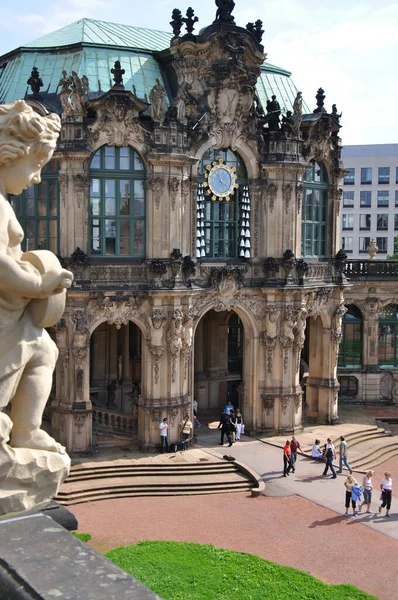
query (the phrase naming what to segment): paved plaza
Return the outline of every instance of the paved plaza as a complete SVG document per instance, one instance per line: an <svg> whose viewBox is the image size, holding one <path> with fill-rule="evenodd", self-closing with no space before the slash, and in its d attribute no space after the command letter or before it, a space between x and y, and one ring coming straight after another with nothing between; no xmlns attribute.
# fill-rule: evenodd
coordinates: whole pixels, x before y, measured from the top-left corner
<svg viewBox="0 0 398 600"><path fill-rule="evenodd" d="M132 544L142 540L155 539L193 541L251 553L276 562L304 570L329 583L350 583L384 600L396 600L398 585L398 572L396 566L398 555L398 505L393 498L391 519L378 515L379 493L376 488L373 500L373 515L361 514L357 517L344 517L345 472L334 480L322 476L324 465L308 458L299 457L296 472L287 478L282 477L282 449L275 445L278 439L256 440L245 436L231 448L218 446L219 432L211 424L198 430L198 442L195 448L173 458L173 455L151 456L153 461L195 460L198 456L231 454L239 461L253 468L265 483L265 495L255 498L246 493L242 493L156 498L128 498L95 502L73 506L72 511L79 519L79 531L89 531L93 537L91 544L102 552L118 546ZM386 468L390 470L394 481L398 481L398 458L393 458L375 469L374 483L377 488ZM297 438L306 442L315 431L310 428ZM330 435L336 439L338 428L348 424L330 428ZM315 433L327 437L326 427ZM363 473L354 473L359 482Z"/></svg>

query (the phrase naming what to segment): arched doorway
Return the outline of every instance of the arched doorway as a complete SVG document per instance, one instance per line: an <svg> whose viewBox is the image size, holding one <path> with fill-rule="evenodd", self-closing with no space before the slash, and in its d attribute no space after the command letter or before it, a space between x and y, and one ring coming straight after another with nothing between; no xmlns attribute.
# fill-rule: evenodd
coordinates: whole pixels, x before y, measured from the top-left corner
<svg viewBox="0 0 398 600"><path fill-rule="evenodd" d="M93 405L93 434L97 435L97 443L101 444L101 437L104 445L123 445L123 436L129 440L138 433L138 411L137 404L141 389L142 336L139 328L136 324L131 322L118 328L116 325L104 322L97 327L92 334L90 342L90 398Z"/></svg>
<svg viewBox="0 0 398 600"><path fill-rule="evenodd" d="M199 406L201 421L206 421L206 416L210 420L217 416L228 401L232 401L233 406L242 408L243 399L242 388L243 352L243 342L244 330L242 322L237 313L225 311L218 312L211 310L202 317L198 324L195 335L194 394Z"/></svg>

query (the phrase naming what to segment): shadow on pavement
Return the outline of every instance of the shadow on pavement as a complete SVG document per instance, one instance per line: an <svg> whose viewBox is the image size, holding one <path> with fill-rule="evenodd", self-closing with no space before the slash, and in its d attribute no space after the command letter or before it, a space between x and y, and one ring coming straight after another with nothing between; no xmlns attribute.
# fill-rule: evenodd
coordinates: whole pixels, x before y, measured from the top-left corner
<svg viewBox="0 0 398 600"><path fill-rule="evenodd" d="M309 524L309 528L315 528L321 526L329 526L337 524L349 518L342 515L337 515L337 516L326 519L322 521L314 521L310 526Z"/></svg>

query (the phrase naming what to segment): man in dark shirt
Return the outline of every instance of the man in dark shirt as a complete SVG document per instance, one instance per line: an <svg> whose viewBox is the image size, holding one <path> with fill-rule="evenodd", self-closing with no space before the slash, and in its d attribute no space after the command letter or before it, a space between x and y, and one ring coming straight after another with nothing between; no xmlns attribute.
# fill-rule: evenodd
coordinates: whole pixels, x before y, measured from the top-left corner
<svg viewBox="0 0 398 600"><path fill-rule="evenodd" d="M224 410L221 414L220 421L218 427L219 430L221 427L221 440L219 445L223 445L224 443L224 436L225 434L227 438L230 446L232 446L232 443L230 429L230 415L228 415Z"/></svg>
<svg viewBox="0 0 398 600"><path fill-rule="evenodd" d="M295 467L297 459L297 454L299 450L303 455L303 453L300 444L297 439L293 435L292 438L290 445L291 453L291 462L293 474L295 471Z"/></svg>

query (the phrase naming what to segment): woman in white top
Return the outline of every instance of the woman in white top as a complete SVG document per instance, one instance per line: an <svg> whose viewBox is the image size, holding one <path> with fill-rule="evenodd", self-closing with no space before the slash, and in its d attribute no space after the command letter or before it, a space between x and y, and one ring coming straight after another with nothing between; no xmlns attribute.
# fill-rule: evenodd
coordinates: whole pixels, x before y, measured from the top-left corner
<svg viewBox="0 0 398 600"><path fill-rule="evenodd" d="M382 510L386 506L386 517L390 517L389 511L390 511L392 495L392 481L390 472L385 472L385 477L381 482L380 487L382 494L382 503L379 508L379 514Z"/></svg>
<svg viewBox="0 0 398 600"><path fill-rule="evenodd" d="M319 443L320 445L320 440L316 439L314 444L312 448L312 458L318 459L322 459L323 457L323 453L320 448Z"/></svg>
<svg viewBox="0 0 398 600"><path fill-rule="evenodd" d="M371 513L370 507L372 499L372 491L373 487L372 482L372 476L374 475L374 471L370 470L366 472L366 473L362 480L362 484L364 497L364 501L358 506L359 513L365 503L367 507L366 513Z"/></svg>

